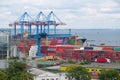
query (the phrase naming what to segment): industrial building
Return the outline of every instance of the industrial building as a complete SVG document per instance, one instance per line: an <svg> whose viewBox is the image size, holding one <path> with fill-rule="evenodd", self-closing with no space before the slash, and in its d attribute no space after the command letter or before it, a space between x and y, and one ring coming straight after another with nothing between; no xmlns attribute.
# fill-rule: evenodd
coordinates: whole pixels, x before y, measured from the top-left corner
<svg viewBox="0 0 120 80"><path fill-rule="evenodd" d="M9 47L9 33L7 32L0 32L0 59L5 59L9 57L9 50L10 52Z"/></svg>

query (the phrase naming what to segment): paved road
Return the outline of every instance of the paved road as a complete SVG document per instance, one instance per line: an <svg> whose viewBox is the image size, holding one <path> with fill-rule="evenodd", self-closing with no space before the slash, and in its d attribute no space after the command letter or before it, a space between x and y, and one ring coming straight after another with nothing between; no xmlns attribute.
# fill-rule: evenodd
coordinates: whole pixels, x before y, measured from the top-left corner
<svg viewBox="0 0 120 80"><path fill-rule="evenodd" d="M120 69L120 63L98 63L92 62L91 64L84 65L82 66L87 67L100 68L111 68Z"/></svg>

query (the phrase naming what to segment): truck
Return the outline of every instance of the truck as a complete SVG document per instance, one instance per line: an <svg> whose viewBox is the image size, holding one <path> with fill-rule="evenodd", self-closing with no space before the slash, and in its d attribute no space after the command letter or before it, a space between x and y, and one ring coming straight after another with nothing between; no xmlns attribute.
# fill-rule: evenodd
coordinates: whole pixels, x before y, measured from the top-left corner
<svg viewBox="0 0 120 80"><path fill-rule="evenodd" d="M110 63L111 62L110 59L106 58L97 58L96 57L95 62L104 63Z"/></svg>

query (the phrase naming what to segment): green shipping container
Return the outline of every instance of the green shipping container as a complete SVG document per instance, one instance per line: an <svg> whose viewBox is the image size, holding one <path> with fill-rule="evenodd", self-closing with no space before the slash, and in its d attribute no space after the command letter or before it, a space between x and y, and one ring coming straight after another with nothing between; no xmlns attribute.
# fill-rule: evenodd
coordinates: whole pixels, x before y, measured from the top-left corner
<svg viewBox="0 0 120 80"><path fill-rule="evenodd" d="M113 48L114 51L120 51L120 48Z"/></svg>
<svg viewBox="0 0 120 80"><path fill-rule="evenodd" d="M75 40L71 39L71 40L66 41L70 44L74 44Z"/></svg>

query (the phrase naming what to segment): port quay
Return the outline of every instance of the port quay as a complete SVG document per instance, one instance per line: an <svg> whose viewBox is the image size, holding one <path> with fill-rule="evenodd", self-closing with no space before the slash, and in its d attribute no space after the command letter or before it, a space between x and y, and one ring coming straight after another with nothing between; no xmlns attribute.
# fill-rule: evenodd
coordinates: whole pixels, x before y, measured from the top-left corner
<svg viewBox="0 0 120 80"><path fill-rule="evenodd" d="M65 75L68 73L64 72L68 66L69 67L70 64L68 64L71 61L76 62L74 63L78 65L82 62L87 61L91 63L82 65L81 66L86 68L90 73L95 72L97 73L95 74L100 74L103 69L115 69L119 71L120 71L120 46L111 46L103 44L99 45L84 45L88 39L81 36L71 34L71 29L68 29L68 31L64 33L59 33L57 28L61 25L65 26L66 24L59 19L53 11L52 11L47 15L46 15L42 12L38 13L38 14L35 19L26 12L25 12L16 20L9 24L10 29L0 29L0 65L1 63L0 68L3 69L7 68L9 60L14 58L21 59L25 58L27 60L27 64L31 67L29 70L32 73L36 75L35 80L68 80L68 77ZM61 72L56 73L48 72L40 69L45 68L45 67L50 69L62 71L65 73L59 73ZM98 75L94 76L95 75L91 75L94 80L98 80ZM59 64L62 62L67 63L65 64ZM45 74L46 75L41 75L41 74Z"/></svg>

